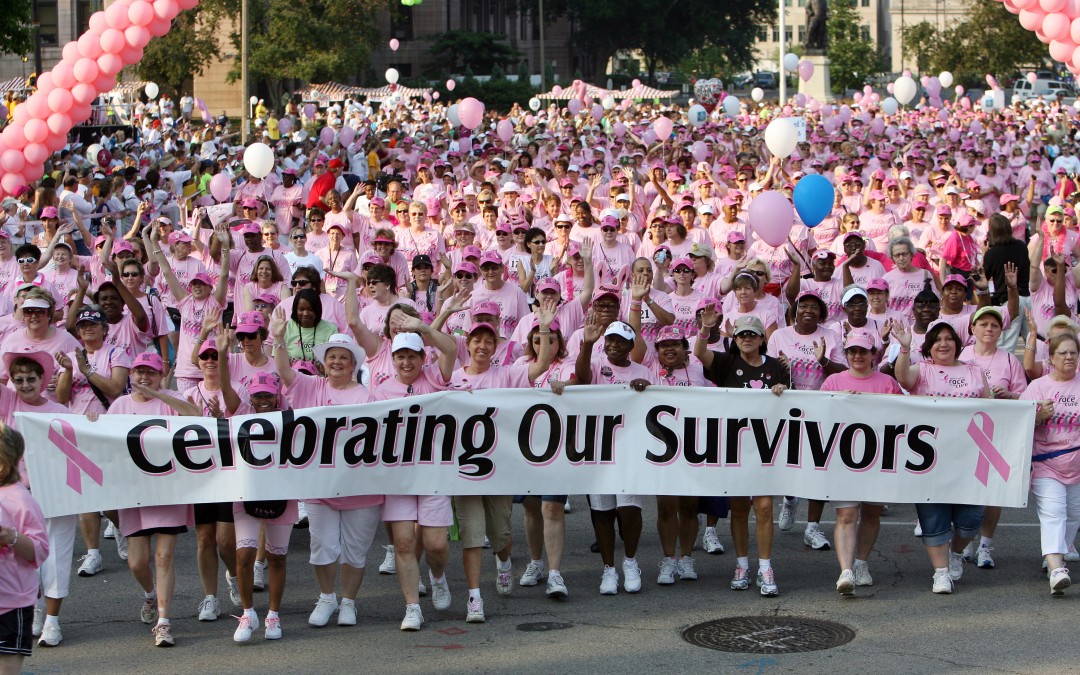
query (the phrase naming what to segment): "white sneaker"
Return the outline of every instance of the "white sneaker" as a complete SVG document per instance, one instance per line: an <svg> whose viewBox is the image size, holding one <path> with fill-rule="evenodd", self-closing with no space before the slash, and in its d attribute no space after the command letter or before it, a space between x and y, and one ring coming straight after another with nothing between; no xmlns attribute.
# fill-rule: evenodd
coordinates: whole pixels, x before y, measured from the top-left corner
<svg viewBox="0 0 1080 675"><path fill-rule="evenodd" d="M478 597L468 599L466 622L469 623L484 623L486 619L484 612L483 598Z"/></svg>
<svg viewBox="0 0 1080 675"><path fill-rule="evenodd" d="M605 566L603 572L599 592L603 595L616 595L618 590L619 579L617 570L613 567Z"/></svg>
<svg viewBox="0 0 1080 675"><path fill-rule="evenodd" d="M854 595L855 585L855 577L854 572L850 569L844 569L836 583L836 589L839 594L847 596Z"/></svg>
<svg viewBox="0 0 1080 675"><path fill-rule="evenodd" d="M267 563L256 561L253 567L253 591L262 591L266 588L267 578Z"/></svg>
<svg viewBox="0 0 1080 675"><path fill-rule="evenodd" d="M119 534L115 539L118 555L122 561L128 561L128 538Z"/></svg>
<svg viewBox="0 0 1080 675"><path fill-rule="evenodd" d="M45 609L43 605L43 601L36 601L34 605L32 628L32 637L38 637L42 634L46 613ZM155 617L156 615L156 608L155 610Z"/></svg>
<svg viewBox="0 0 1080 675"><path fill-rule="evenodd" d="M568 597L568 591L561 575L558 571L553 571L548 574L546 589L546 595L551 598L564 599Z"/></svg>
<svg viewBox="0 0 1080 675"><path fill-rule="evenodd" d="M230 599L233 605L240 608L242 604L237 582L235 577L231 576L226 570L225 577L229 591Z"/></svg>
<svg viewBox="0 0 1080 675"><path fill-rule="evenodd" d="M320 597L315 607L309 616L308 623L313 626L320 627L327 625L332 615L338 608L338 603L336 599L332 600L324 599Z"/></svg>
<svg viewBox="0 0 1080 675"><path fill-rule="evenodd" d="M854 566L855 586L873 586L873 580L868 568L868 562L864 561L856 561Z"/></svg>
<svg viewBox="0 0 1080 675"><path fill-rule="evenodd" d="M954 581L961 579L964 569L964 562L962 554L958 554L950 551L948 569L950 577Z"/></svg>
<svg viewBox="0 0 1080 675"><path fill-rule="evenodd" d="M822 531L818 528L813 530L807 530L804 534L804 544L815 550L826 551L830 550L831 546L829 542Z"/></svg>
<svg viewBox="0 0 1080 675"><path fill-rule="evenodd" d="M976 553L976 562L978 568L987 569L992 569L996 566L990 552L995 549L992 547L987 547L979 546Z"/></svg>
<svg viewBox="0 0 1080 675"><path fill-rule="evenodd" d="M219 615L219 604L217 598L212 595L207 595L199 605L199 610L198 621L214 621L218 619Z"/></svg>
<svg viewBox="0 0 1080 675"><path fill-rule="evenodd" d="M706 528L703 538L703 548L707 554L723 554L725 550L718 537L714 528Z"/></svg>
<svg viewBox="0 0 1080 675"><path fill-rule="evenodd" d="M1064 556L1064 561L1069 562L1075 562L1080 561L1080 555L1074 545L1070 545L1067 551Z"/></svg>
<svg viewBox="0 0 1080 675"><path fill-rule="evenodd" d="M267 617L265 624L264 639L269 640L277 640L282 638L282 634L280 617Z"/></svg>
<svg viewBox="0 0 1080 675"><path fill-rule="evenodd" d="M513 586L513 576L512 565L509 569L501 570L498 567L499 563L497 563L496 576L496 588L498 595L507 596L511 594Z"/></svg>
<svg viewBox="0 0 1080 675"><path fill-rule="evenodd" d="M626 592L631 593L638 593L641 589L641 577L639 565L635 560L624 559L623 564L623 587Z"/></svg>
<svg viewBox="0 0 1080 675"><path fill-rule="evenodd" d="M1067 568L1062 567L1054 570L1050 573L1050 578L1049 582L1052 596L1059 597L1064 595L1064 591L1071 585L1071 579Z"/></svg>
<svg viewBox="0 0 1080 675"><path fill-rule="evenodd" d="M146 624L155 624L158 618L157 603L157 598L156 596L149 598L144 598L142 606L140 610L140 620Z"/></svg>
<svg viewBox="0 0 1080 675"><path fill-rule="evenodd" d="M343 598L340 602L338 613L337 625L342 626L349 626L356 625L357 622L355 602Z"/></svg>
<svg viewBox="0 0 1080 675"><path fill-rule="evenodd" d="M921 526L921 522L917 519L915 522L913 534L916 537L922 537L923 533Z"/></svg>
<svg viewBox="0 0 1080 675"><path fill-rule="evenodd" d="M737 566L735 570L733 578L729 585L732 590L746 590L749 586L749 569L747 568Z"/></svg>
<svg viewBox="0 0 1080 675"><path fill-rule="evenodd" d="M418 631L424 623L424 618L421 609L418 605L407 605L405 616L400 626L400 631Z"/></svg>
<svg viewBox="0 0 1080 675"><path fill-rule="evenodd" d="M932 592L938 594L951 594L953 591L953 581L950 572L946 570L938 572L936 570L933 579L933 583Z"/></svg>
<svg viewBox="0 0 1080 675"><path fill-rule="evenodd" d="M759 586L761 595L767 597L774 597L779 595L778 588L775 579L775 570L771 567L763 571L759 570L757 577L757 585Z"/></svg>
<svg viewBox="0 0 1080 675"><path fill-rule="evenodd" d="M383 547L386 551L383 562L379 565L379 574L393 575L396 574L396 557L395 550L393 545L384 545Z"/></svg>
<svg viewBox="0 0 1080 675"><path fill-rule="evenodd" d="M962 554L964 562L971 562L976 556L976 550L977 544L973 539L965 548Z"/></svg>
<svg viewBox="0 0 1080 675"><path fill-rule="evenodd" d="M118 533L114 525L110 520L106 519L106 526L103 535L103 539L114 539L117 537Z"/></svg>
<svg viewBox="0 0 1080 675"><path fill-rule="evenodd" d="M429 570L429 576L432 587L432 601L434 608L441 611L449 608L451 604L451 594L445 574L441 582L435 579Z"/></svg>
<svg viewBox="0 0 1080 675"><path fill-rule="evenodd" d="M564 504L564 513L570 513L572 512L572 508L569 496L568 496Z"/></svg>
<svg viewBox="0 0 1080 675"><path fill-rule="evenodd" d="M778 522L778 526L780 530L785 531L791 530L794 524L795 512L799 503L799 498L795 498L790 501L785 498L783 502Z"/></svg>
<svg viewBox="0 0 1080 675"><path fill-rule="evenodd" d="M101 570L102 564L102 559L100 553L88 553L80 558L82 562L78 570L78 576L83 577L89 577L93 576Z"/></svg>
<svg viewBox="0 0 1080 675"><path fill-rule="evenodd" d="M658 585L671 585L675 583L675 575L677 567L676 560L672 557L666 557L658 562L659 570L657 581Z"/></svg>
<svg viewBox="0 0 1080 675"><path fill-rule="evenodd" d="M681 580L697 580L698 577L696 573L693 557L688 556L684 556L677 561L677 571L678 575Z"/></svg>
<svg viewBox="0 0 1080 675"><path fill-rule="evenodd" d="M52 622L44 624L37 646L44 647L54 647L59 645L63 638L61 632L59 622Z"/></svg>
<svg viewBox="0 0 1080 675"><path fill-rule="evenodd" d="M248 615L245 611L238 619L239 623L234 633L233 638L234 642L241 643L250 641L253 631L259 627L259 621L257 615L253 614Z"/></svg>
<svg viewBox="0 0 1080 675"><path fill-rule="evenodd" d="M544 580L547 576L544 562L540 560L538 561L530 561L525 571L519 581L519 585L525 587L537 586L538 582Z"/></svg>

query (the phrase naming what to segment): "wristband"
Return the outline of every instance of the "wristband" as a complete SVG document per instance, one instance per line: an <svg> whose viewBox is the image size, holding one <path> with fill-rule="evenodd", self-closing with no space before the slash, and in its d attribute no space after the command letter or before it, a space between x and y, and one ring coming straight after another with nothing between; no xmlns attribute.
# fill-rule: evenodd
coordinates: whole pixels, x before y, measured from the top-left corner
<svg viewBox="0 0 1080 675"><path fill-rule="evenodd" d="M708 339L710 336L710 330L703 328L698 331L697 337L700 339Z"/></svg>
<svg viewBox="0 0 1080 675"><path fill-rule="evenodd" d="M910 352L910 347L905 348L901 347L899 354L909 354Z"/></svg>

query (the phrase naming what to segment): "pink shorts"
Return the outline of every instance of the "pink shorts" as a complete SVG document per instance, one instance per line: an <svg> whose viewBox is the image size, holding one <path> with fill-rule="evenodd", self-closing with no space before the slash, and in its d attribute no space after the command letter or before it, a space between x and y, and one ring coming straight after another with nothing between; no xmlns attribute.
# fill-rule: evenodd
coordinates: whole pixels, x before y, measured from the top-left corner
<svg viewBox="0 0 1080 675"><path fill-rule="evenodd" d="M270 519L264 519L256 518L247 514L242 502L233 502L233 511L236 545L237 549L246 548L257 548L260 530L265 527L266 539L266 550L271 554L285 556L288 551L289 542L294 523L298 517L298 508L296 500L289 500L286 510L280 518Z"/></svg>
<svg viewBox="0 0 1080 675"><path fill-rule="evenodd" d="M386 495L383 507L383 520L387 522L410 521L426 527L449 527L453 522L453 512L451 504L451 498L446 496L436 496Z"/></svg>

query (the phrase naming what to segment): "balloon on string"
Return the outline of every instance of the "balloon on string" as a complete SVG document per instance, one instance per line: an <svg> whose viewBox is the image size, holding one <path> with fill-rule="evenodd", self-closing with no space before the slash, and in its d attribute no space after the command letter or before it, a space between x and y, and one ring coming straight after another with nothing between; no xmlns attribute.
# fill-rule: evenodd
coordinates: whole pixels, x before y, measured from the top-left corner
<svg viewBox="0 0 1080 675"><path fill-rule="evenodd" d="M388 68L385 72L385 78L388 83L392 84L396 84L399 79L399 73L397 69L393 68Z"/></svg>
<svg viewBox="0 0 1080 675"><path fill-rule="evenodd" d="M738 99L734 96L727 96L723 101L722 105L725 112L729 117L735 117L741 112L741 107Z"/></svg>
<svg viewBox="0 0 1080 675"><path fill-rule="evenodd" d="M616 102L613 96L608 95L602 98L601 104L604 110L613 110L616 106Z"/></svg>
<svg viewBox="0 0 1080 675"><path fill-rule="evenodd" d="M899 108L899 103L895 98L890 97L881 102L881 107L882 111L889 116L895 115Z"/></svg>
<svg viewBox="0 0 1080 675"><path fill-rule="evenodd" d="M658 140L665 141L670 137L673 129L673 123L671 119L660 115L653 123L652 128L656 135Z"/></svg>
<svg viewBox="0 0 1080 675"><path fill-rule="evenodd" d="M691 154L696 162L700 162L705 161L708 157L708 149L705 143L699 140L694 142L691 147Z"/></svg>
<svg viewBox="0 0 1080 675"><path fill-rule="evenodd" d="M314 120L316 115L316 107L313 103L309 103L304 106L303 112L305 117L309 119Z"/></svg>
<svg viewBox="0 0 1080 675"><path fill-rule="evenodd" d="M534 116L530 114L526 114L524 121L526 127L531 127L535 124L535 120Z"/></svg>
<svg viewBox="0 0 1080 675"><path fill-rule="evenodd" d="M279 121L278 125L278 129L281 134L288 134L292 129L293 124L290 118L284 118Z"/></svg>
<svg viewBox="0 0 1080 675"><path fill-rule="evenodd" d="M786 71L793 72L799 68L799 56L793 53L787 53L783 59L783 64Z"/></svg>
<svg viewBox="0 0 1080 675"><path fill-rule="evenodd" d="M447 110L446 117L453 127L457 127L461 126L461 122L458 115L458 104L454 103Z"/></svg>
<svg viewBox="0 0 1080 675"><path fill-rule="evenodd" d="M392 51L396 52L398 49L400 44L398 39L392 38L389 42L389 46Z"/></svg>
<svg viewBox="0 0 1080 675"><path fill-rule="evenodd" d="M799 62L797 68L799 76L804 82L808 82L813 77L814 69L814 65L811 61L804 59Z"/></svg>
<svg viewBox="0 0 1080 675"><path fill-rule="evenodd" d="M542 104L539 98L534 97L529 100L528 104L530 109L535 112L539 110Z"/></svg>
<svg viewBox="0 0 1080 675"><path fill-rule="evenodd" d="M159 86L153 82L148 82L144 88L144 91L148 99L152 100L156 99L159 93Z"/></svg>
<svg viewBox="0 0 1080 675"><path fill-rule="evenodd" d="M938 76L941 86L947 88L952 86L954 79L952 73L948 71L942 71Z"/></svg>
<svg viewBox="0 0 1080 675"><path fill-rule="evenodd" d="M796 185L792 194L795 209L803 223L808 227L814 227L820 224L832 212L835 194L833 185L823 176L816 174L805 175Z"/></svg>
<svg viewBox="0 0 1080 675"><path fill-rule="evenodd" d="M806 103L806 95L800 92L795 95L794 100L796 107L804 107Z"/></svg>
<svg viewBox="0 0 1080 675"><path fill-rule="evenodd" d="M496 126L496 134L500 140L502 140L505 144L509 142L513 136L513 124L507 119L501 119Z"/></svg>
<svg viewBox="0 0 1080 675"><path fill-rule="evenodd" d="M687 118L690 124L694 127L699 127L705 123L708 119L708 114L703 105L698 104L694 104L687 110Z"/></svg>
<svg viewBox="0 0 1080 675"><path fill-rule="evenodd" d="M761 102L764 97L764 91L759 87L754 87L751 92L751 97L754 102Z"/></svg>
<svg viewBox="0 0 1080 675"><path fill-rule="evenodd" d="M102 148L101 144L94 143L87 147L86 152L86 158L97 166L96 162L97 160L98 154Z"/></svg>
<svg viewBox="0 0 1080 675"><path fill-rule="evenodd" d="M778 118L771 121L765 130L763 136L767 147L772 154L782 159L791 155L797 144L798 138L796 130L790 118Z"/></svg>
<svg viewBox="0 0 1080 675"><path fill-rule="evenodd" d="M112 161L112 157L111 152L107 149L103 148L97 153L96 164L101 167L106 168L109 166Z"/></svg>
<svg viewBox="0 0 1080 675"><path fill-rule="evenodd" d="M591 110L594 121L599 122L603 118L604 114L604 107L599 104L593 104Z"/></svg>
<svg viewBox="0 0 1080 675"><path fill-rule="evenodd" d="M576 116L580 112L582 108L582 104L580 100L576 98L573 98L568 101L567 105L567 109L572 115Z"/></svg>
<svg viewBox="0 0 1080 675"><path fill-rule="evenodd" d="M319 138L322 145L327 146L331 145L333 143L335 135L333 128L326 126L320 130Z"/></svg>
<svg viewBox="0 0 1080 675"><path fill-rule="evenodd" d="M225 172L221 172L214 175L209 182L209 190L214 199L219 203L223 203L229 200L232 188L229 177Z"/></svg>
<svg viewBox="0 0 1080 675"><path fill-rule="evenodd" d="M961 85L956 85L954 91L957 98L961 97L964 95L965 91L964 87Z"/></svg>
<svg viewBox="0 0 1080 675"><path fill-rule="evenodd" d="M337 133L339 145L348 146L352 144L355 138L355 130L350 126L345 126ZM280 128L280 121L279 123L279 130Z"/></svg>
<svg viewBox="0 0 1080 675"><path fill-rule="evenodd" d="M456 82L452 79L448 79L445 85L447 91L452 91L454 90L456 86Z"/></svg>
<svg viewBox="0 0 1080 675"><path fill-rule="evenodd" d="M437 100L440 98L440 94L438 91L434 91L431 96L433 100Z"/></svg>
<svg viewBox="0 0 1080 675"><path fill-rule="evenodd" d="M243 161L244 166L248 173L256 178L261 179L267 176L273 170L274 162L274 154L272 149L267 145L263 143L254 143L245 148Z"/></svg>
<svg viewBox="0 0 1080 675"><path fill-rule="evenodd" d="M792 205L784 195L778 192L769 190L763 193L751 201L748 211L749 224L756 235L770 246L777 247L786 242L794 222L794 210Z"/></svg>
<svg viewBox="0 0 1080 675"><path fill-rule="evenodd" d="M893 94L898 102L902 105L906 105L913 100L917 92L917 86L914 80L909 76L902 76L894 82Z"/></svg>

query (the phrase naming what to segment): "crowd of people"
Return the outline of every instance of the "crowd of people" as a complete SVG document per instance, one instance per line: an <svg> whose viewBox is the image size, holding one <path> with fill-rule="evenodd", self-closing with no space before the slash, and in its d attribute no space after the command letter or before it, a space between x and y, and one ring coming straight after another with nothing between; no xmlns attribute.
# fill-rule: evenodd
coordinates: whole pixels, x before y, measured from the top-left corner
<svg viewBox="0 0 1080 675"><path fill-rule="evenodd" d="M1065 592L1080 514L1080 390L1076 312L1080 253L1075 110L1054 104L1001 110L913 108L876 125L881 110L826 107L807 112L808 139L784 160L769 154L760 133L769 116L793 111L764 107L690 126L679 109L648 104L577 116L553 105L534 114L512 109L513 137L499 139L494 112L474 131L450 128L442 105L416 102L380 107L346 101L319 112L330 133L308 133L293 114L293 133L256 134L277 153L274 169L261 177L248 172L234 133L144 108L137 137L103 136L107 162L75 143L50 159L48 174L4 201L0 226L0 544L0 659L20 659L32 646L61 644L59 617L73 575L94 576L101 568L102 513L43 518L31 495L15 412L230 416L489 388L534 388L558 395L570 386L705 387L854 392L881 406L889 395L1024 399L1037 405L1031 481L1041 527L1041 548L1053 596ZM449 527L458 524L467 622L484 622L484 547L495 552L495 593L542 584L551 599L570 594L561 572L566 497L360 495L334 498L143 507L104 512L108 531L141 590L139 615L158 646L172 646L173 591L175 546L193 526L204 598L196 611L203 622L218 619L221 563L231 602L243 609L233 640L279 639L289 537L297 521L310 526L309 560L320 591L308 624L354 625L368 555L381 524L391 542L378 570L397 574L405 607L401 630L418 631L425 621L419 598L429 594L435 611L451 609ZM774 529L791 530L800 498L783 496L775 522L773 496L706 497L659 495L657 584L696 579L694 549L704 514L703 551L722 553L720 519L728 516L735 561L730 588L779 595L772 551ZM935 593L952 594L968 563L989 569L1000 508L943 502L916 505ZM645 495L590 495L600 594L637 593L644 583L638 557ZM837 501L833 543L819 524L828 503L810 499L803 542L814 550L836 550L840 595L874 583L868 566L885 504ZM836 187L831 215L811 229L796 218L786 243L775 247L758 237L749 206L768 190L787 195L809 174L825 175ZM514 503L524 514L527 564L514 570L511 533ZM676 122L671 138L649 138L653 120L662 114ZM266 614L256 614L253 590L269 589ZM755 513L756 568L751 572L750 509ZM73 564L77 537L88 552ZM228 199L214 199L227 179Z"/></svg>

